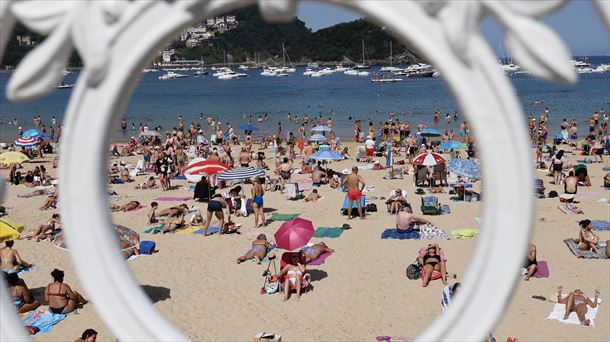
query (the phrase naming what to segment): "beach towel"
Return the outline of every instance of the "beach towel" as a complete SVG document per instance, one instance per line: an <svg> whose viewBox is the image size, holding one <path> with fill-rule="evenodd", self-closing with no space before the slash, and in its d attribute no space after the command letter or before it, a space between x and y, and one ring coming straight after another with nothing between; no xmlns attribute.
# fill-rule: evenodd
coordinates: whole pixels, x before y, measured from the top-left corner
<svg viewBox="0 0 610 342"><path fill-rule="evenodd" d="M34 271L35 269L33 265L32 267L22 268L16 273L19 275L20 275L27 272Z"/></svg>
<svg viewBox="0 0 610 342"><path fill-rule="evenodd" d="M348 209L349 201L348 197L346 196L345 195L344 200L341 209L342 210L346 210ZM364 209L366 205L365 195L360 198L361 207ZM352 209L357 209L357 202L355 201L353 201L352 205Z"/></svg>
<svg viewBox="0 0 610 342"><path fill-rule="evenodd" d="M343 232L343 229L338 227L331 228L327 227L320 227L314 231L314 237L321 238L336 238L340 237Z"/></svg>
<svg viewBox="0 0 610 342"><path fill-rule="evenodd" d="M383 231L381 235L381 239L397 239L401 240L412 239L418 240L420 239L420 235L419 231L407 231L399 230L395 228L391 228Z"/></svg>
<svg viewBox="0 0 610 342"><path fill-rule="evenodd" d="M453 238L460 239L468 239L477 237L479 234L479 230L477 229L453 229L455 230L451 230L451 235Z"/></svg>
<svg viewBox="0 0 610 342"><path fill-rule="evenodd" d="M591 259L609 259L605 254L606 247L598 247L599 254L592 251L584 251L579 248L577 243L574 238L570 238L564 240L564 241L572 253L576 256L580 258Z"/></svg>
<svg viewBox="0 0 610 342"><path fill-rule="evenodd" d="M23 318L22 322L25 327L31 327L36 329L38 331L36 333L42 334L50 332L54 326L65 319L69 314L54 314L49 311L45 309L39 309L33 311Z"/></svg>
<svg viewBox="0 0 610 342"><path fill-rule="evenodd" d="M610 229L610 221L596 220L594 220L591 222L592 226L592 230L599 231L609 231Z"/></svg>
<svg viewBox="0 0 610 342"><path fill-rule="evenodd" d="M327 252L326 252L322 254L317 258L316 259L309 262L308 265L320 265L324 264L325 260L333 253Z"/></svg>
<svg viewBox="0 0 610 342"><path fill-rule="evenodd" d="M192 197L159 197L155 198L155 201L187 201L192 199Z"/></svg>
<svg viewBox="0 0 610 342"><path fill-rule="evenodd" d="M218 226L209 226L208 229L208 234L215 234L219 232L220 230ZM199 227L200 229L194 231L193 234L200 235L205 235L205 231L203 228Z"/></svg>
<svg viewBox="0 0 610 342"><path fill-rule="evenodd" d="M535 274L533 276L536 278L548 278L550 274L550 269L549 271L548 265L546 261L538 261L537 264L537 270Z"/></svg>
<svg viewBox="0 0 610 342"><path fill-rule="evenodd" d="M270 250L261 261L261 263L264 263L269 262L268 255L272 253L278 254L281 250L278 248L274 248ZM255 261L255 259L249 259L244 262L247 262L254 263ZM245 255L249 250L242 254Z"/></svg>
<svg viewBox="0 0 610 342"><path fill-rule="evenodd" d="M201 225L189 225L189 226L183 229L177 230L173 232L174 234L183 235L190 234L194 234L194 232L199 230L203 228L203 226Z"/></svg>
<svg viewBox="0 0 610 342"><path fill-rule="evenodd" d="M153 234L157 231L161 231L163 229L164 225L163 224L149 228L145 230L144 231L145 234Z"/></svg>
<svg viewBox="0 0 610 342"><path fill-rule="evenodd" d="M581 210L575 205L571 203L560 203L557 208L565 214L583 214L585 213Z"/></svg>
<svg viewBox="0 0 610 342"><path fill-rule="evenodd" d="M271 217L271 220L274 221L288 221L293 219L299 216L299 214L283 214L273 213Z"/></svg>
<svg viewBox="0 0 610 342"><path fill-rule="evenodd" d="M550 320L556 320L565 324L571 324L580 325L580 322L576 313L577 312L571 312L567 319L565 321L563 318L565 314L566 305L562 304L556 303L548 317L545 319ZM595 309L587 305L587 313L585 314L585 318L590 320L590 326L594 328L594 320L596 317L599 307L601 303L601 299L598 298L598 304Z"/></svg>

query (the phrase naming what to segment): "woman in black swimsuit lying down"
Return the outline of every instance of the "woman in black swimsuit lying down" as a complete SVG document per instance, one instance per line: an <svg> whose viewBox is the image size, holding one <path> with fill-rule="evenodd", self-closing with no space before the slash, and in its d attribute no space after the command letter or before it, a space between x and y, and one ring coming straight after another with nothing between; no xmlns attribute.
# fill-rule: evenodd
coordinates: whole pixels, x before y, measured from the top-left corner
<svg viewBox="0 0 610 342"><path fill-rule="evenodd" d="M55 268L51 273L51 275L55 281L48 284L45 290L45 299L48 303L50 311L55 314L66 314L75 310L79 304L84 305L88 303L78 292L72 290L68 284L63 283L64 276L64 272Z"/></svg>
<svg viewBox="0 0 610 342"><path fill-rule="evenodd" d="M446 269L445 262L441 259L440 252L440 248L437 243L428 245L427 251L424 255L419 257L419 261L423 269L422 286L426 287L431 279L433 271L435 270L440 272L442 281L444 285L447 285L446 274Z"/></svg>

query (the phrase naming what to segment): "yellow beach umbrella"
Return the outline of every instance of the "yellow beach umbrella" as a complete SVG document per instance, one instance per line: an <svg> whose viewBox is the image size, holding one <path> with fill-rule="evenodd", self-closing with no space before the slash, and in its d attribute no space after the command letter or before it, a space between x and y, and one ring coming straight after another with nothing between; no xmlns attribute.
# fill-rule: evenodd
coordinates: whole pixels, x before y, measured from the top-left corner
<svg viewBox="0 0 610 342"><path fill-rule="evenodd" d="M20 233L24 230L24 226L13 221L1 217L0 222L0 242L4 242L10 240L14 240L18 238Z"/></svg>
<svg viewBox="0 0 610 342"><path fill-rule="evenodd" d="M18 152L10 151L12 152L7 152L0 154L0 164L8 165L13 164L19 164L21 163L30 161L29 157L23 153L22 152Z"/></svg>

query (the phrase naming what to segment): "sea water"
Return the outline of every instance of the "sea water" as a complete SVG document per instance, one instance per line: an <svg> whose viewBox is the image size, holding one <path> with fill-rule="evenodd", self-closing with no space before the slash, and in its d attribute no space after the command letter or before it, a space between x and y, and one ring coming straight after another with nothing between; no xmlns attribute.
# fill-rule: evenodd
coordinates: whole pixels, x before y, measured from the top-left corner
<svg viewBox="0 0 610 342"><path fill-rule="evenodd" d="M177 71L190 75L186 78L162 81L158 78L164 71L144 73L140 76L139 83L124 113L116 113L117 118L124 114L128 120L128 133L122 134L118 119L112 133L114 139L123 139L138 133L131 131L132 122L138 128L140 123L153 127L160 124L165 130L177 126L177 118L181 114L187 127L190 122L199 122L210 132L205 120L208 116L223 123L230 123L235 127L245 123L251 114L254 124L264 132L276 132L280 121L284 132L297 131L299 126L287 121L287 114L298 115L301 123L305 112L311 121L314 117L323 116L325 122L331 115L337 135L347 138L353 135L354 120L362 119L365 132L369 119L376 127L378 122L387 120L389 112L395 112L399 121L409 121L414 127L419 121L439 130L454 129L467 117L457 107L441 78L411 78L399 76L404 81L393 83L371 83L371 77L350 76L338 73L318 78L303 76L304 68L298 68L290 77L266 77L260 75L261 69L247 70L248 77L231 80L219 80L209 74L202 77L195 77L192 71ZM603 107L607 112L610 108L610 73L590 74L580 74L578 83L573 86L560 85L539 80L526 74L519 74L510 76L525 115L534 114L538 116L547 106L550 110L550 132L557 132L563 119L576 118L581 125L596 111ZM12 103L4 96L11 73L0 74L0 118L5 122L0 128L0 140L7 141L15 139L18 127L6 123L16 118L23 130L34 127L33 116L40 115L48 129L51 124L51 117L55 116L60 124L72 90L55 90L50 94L32 102ZM459 121L446 124L443 119L446 113L452 114L457 110L460 116ZM608 56L598 57L589 57L588 62L595 66L600 63L608 63ZM76 83L80 74L75 72L66 76L64 83ZM441 113L441 121L434 125L433 114L438 109ZM268 121L257 122L257 117L268 114ZM377 71L379 67L372 67L371 74ZM202 112L204 120L199 120Z"/></svg>

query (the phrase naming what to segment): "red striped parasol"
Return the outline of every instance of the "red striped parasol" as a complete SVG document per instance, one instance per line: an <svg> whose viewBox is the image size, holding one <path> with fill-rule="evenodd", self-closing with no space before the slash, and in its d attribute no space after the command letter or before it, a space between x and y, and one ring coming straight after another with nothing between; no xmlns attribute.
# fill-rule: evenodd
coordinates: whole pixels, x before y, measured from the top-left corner
<svg viewBox="0 0 610 342"><path fill-rule="evenodd" d="M427 152L414 157L413 161L413 165L435 166L433 165L444 164L447 160L439 154L434 152Z"/></svg>

